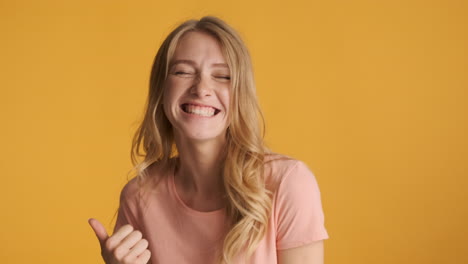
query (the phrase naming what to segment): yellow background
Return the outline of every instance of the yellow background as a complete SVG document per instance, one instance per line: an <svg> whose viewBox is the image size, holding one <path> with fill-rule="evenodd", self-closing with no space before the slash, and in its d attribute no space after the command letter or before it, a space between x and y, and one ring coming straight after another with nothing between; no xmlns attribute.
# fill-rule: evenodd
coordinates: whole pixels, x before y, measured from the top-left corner
<svg viewBox="0 0 468 264"><path fill-rule="evenodd" d="M82 1L1 1L0 5L0 122L0 166L2 177L0 196L0 262L5 263L101 263L98 242L87 222L88 217L96 217L111 229L121 187L125 184L127 171L131 168L129 154L131 136L142 113L152 60L162 39L178 23L188 18L211 14L220 16L241 32L253 56L260 100L267 120L267 143L276 151L304 160L315 173L321 189L327 228L331 238L326 241L326 263L380 263L468 263L468 198L467 92L468 88L468 1L415 1L251 1Z"/></svg>

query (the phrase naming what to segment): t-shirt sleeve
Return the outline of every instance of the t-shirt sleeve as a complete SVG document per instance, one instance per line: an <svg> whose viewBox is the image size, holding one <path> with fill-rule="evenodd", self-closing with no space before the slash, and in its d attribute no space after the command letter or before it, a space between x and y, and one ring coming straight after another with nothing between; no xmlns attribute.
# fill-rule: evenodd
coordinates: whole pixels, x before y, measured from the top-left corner
<svg viewBox="0 0 468 264"><path fill-rule="evenodd" d="M297 247L308 244L314 241L323 240L329 237L324 225L324 214L322 208L320 191L316 179L314 175L303 162L298 161L284 176L279 184L276 195L275 208L275 215L277 232L276 239L277 250L280 250Z"/></svg>
<svg viewBox="0 0 468 264"><path fill-rule="evenodd" d="M128 224L132 225L135 230L141 230L137 220L138 218L138 210L135 193L131 190L135 189L131 185L130 181L122 190L120 196L120 201L117 218L116 223L114 229L114 234L118 230L124 225Z"/></svg>

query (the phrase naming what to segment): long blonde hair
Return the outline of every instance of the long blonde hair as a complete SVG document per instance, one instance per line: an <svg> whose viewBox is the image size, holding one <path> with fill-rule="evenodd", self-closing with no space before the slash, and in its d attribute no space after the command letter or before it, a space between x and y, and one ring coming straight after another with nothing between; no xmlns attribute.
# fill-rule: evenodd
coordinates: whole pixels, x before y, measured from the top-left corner
<svg viewBox="0 0 468 264"><path fill-rule="evenodd" d="M131 157L139 182L143 182L149 177L148 168L156 161L161 168L169 165L171 158L177 155L172 127L165 115L161 104L164 91L164 84L168 74L168 67L180 38L187 32L195 31L204 32L212 35L218 40L230 70L231 75L230 114L230 121L226 136L226 157L224 161L223 178L227 201L226 210L226 218L230 224L228 232L224 240L222 250L218 256L218 263L227 264L232 262L245 251L247 258L253 253L266 233L271 207L271 192L265 187L264 174L264 159L267 152L263 139L264 121L257 101L251 59L248 51L240 37L232 28L219 18L209 16L196 20L189 20L183 23L170 33L161 46L155 58L151 72L149 93L144 118L133 138Z"/></svg>

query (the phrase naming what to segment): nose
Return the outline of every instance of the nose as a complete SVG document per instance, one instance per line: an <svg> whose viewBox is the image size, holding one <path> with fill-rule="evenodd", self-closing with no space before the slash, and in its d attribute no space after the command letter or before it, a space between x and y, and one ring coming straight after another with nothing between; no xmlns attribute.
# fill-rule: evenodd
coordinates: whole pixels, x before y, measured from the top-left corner
<svg viewBox="0 0 468 264"><path fill-rule="evenodd" d="M195 79L190 91L192 95L193 94L199 96L197 97L202 97L211 96L213 92L213 89L210 77L201 73L200 72Z"/></svg>

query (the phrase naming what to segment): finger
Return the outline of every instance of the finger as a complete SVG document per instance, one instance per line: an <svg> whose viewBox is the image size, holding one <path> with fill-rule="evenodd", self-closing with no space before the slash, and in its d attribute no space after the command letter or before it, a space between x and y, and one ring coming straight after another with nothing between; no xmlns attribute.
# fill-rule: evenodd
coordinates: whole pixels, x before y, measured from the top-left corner
<svg viewBox="0 0 468 264"><path fill-rule="evenodd" d="M136 260L138 256L142 254L148 247L149 244L147 240L146 239L142 239L136 243L130 250L130 251L127 256L125 256L124 260L126 260L128 262L132 262Z"/></svg>
<svg viewBox="0 0 468 264"><path fill-rule="evenodd" d="M107 240L105 245L108 250L113 250L121 243L123 239L129 235L133 230L133 227L130 225L124 225L117 231L108 239Z"/></svg>
<svg viewBox="0 0 468 264"><path fill-rule="evenodd" d="M128 251L136 245L142 238L142 234L140 231L136 230L135 230L126 237L123 240L118 247L126 249Z"/></svg>
<svg viewBox="0 0 468 264"><path fill-rule="evenodd" d="M90 218L88 221L88 222L95 233L100 243L103 244L108 238L109 237L105 228L97 219Z"/></svg>
<svg viewBox="0 0 468 264"><path fill-rule="evenodd" d="M151 256L151 252L147 249L139 256L138 257L136 263L139 264L147 264Z"/></svg>

